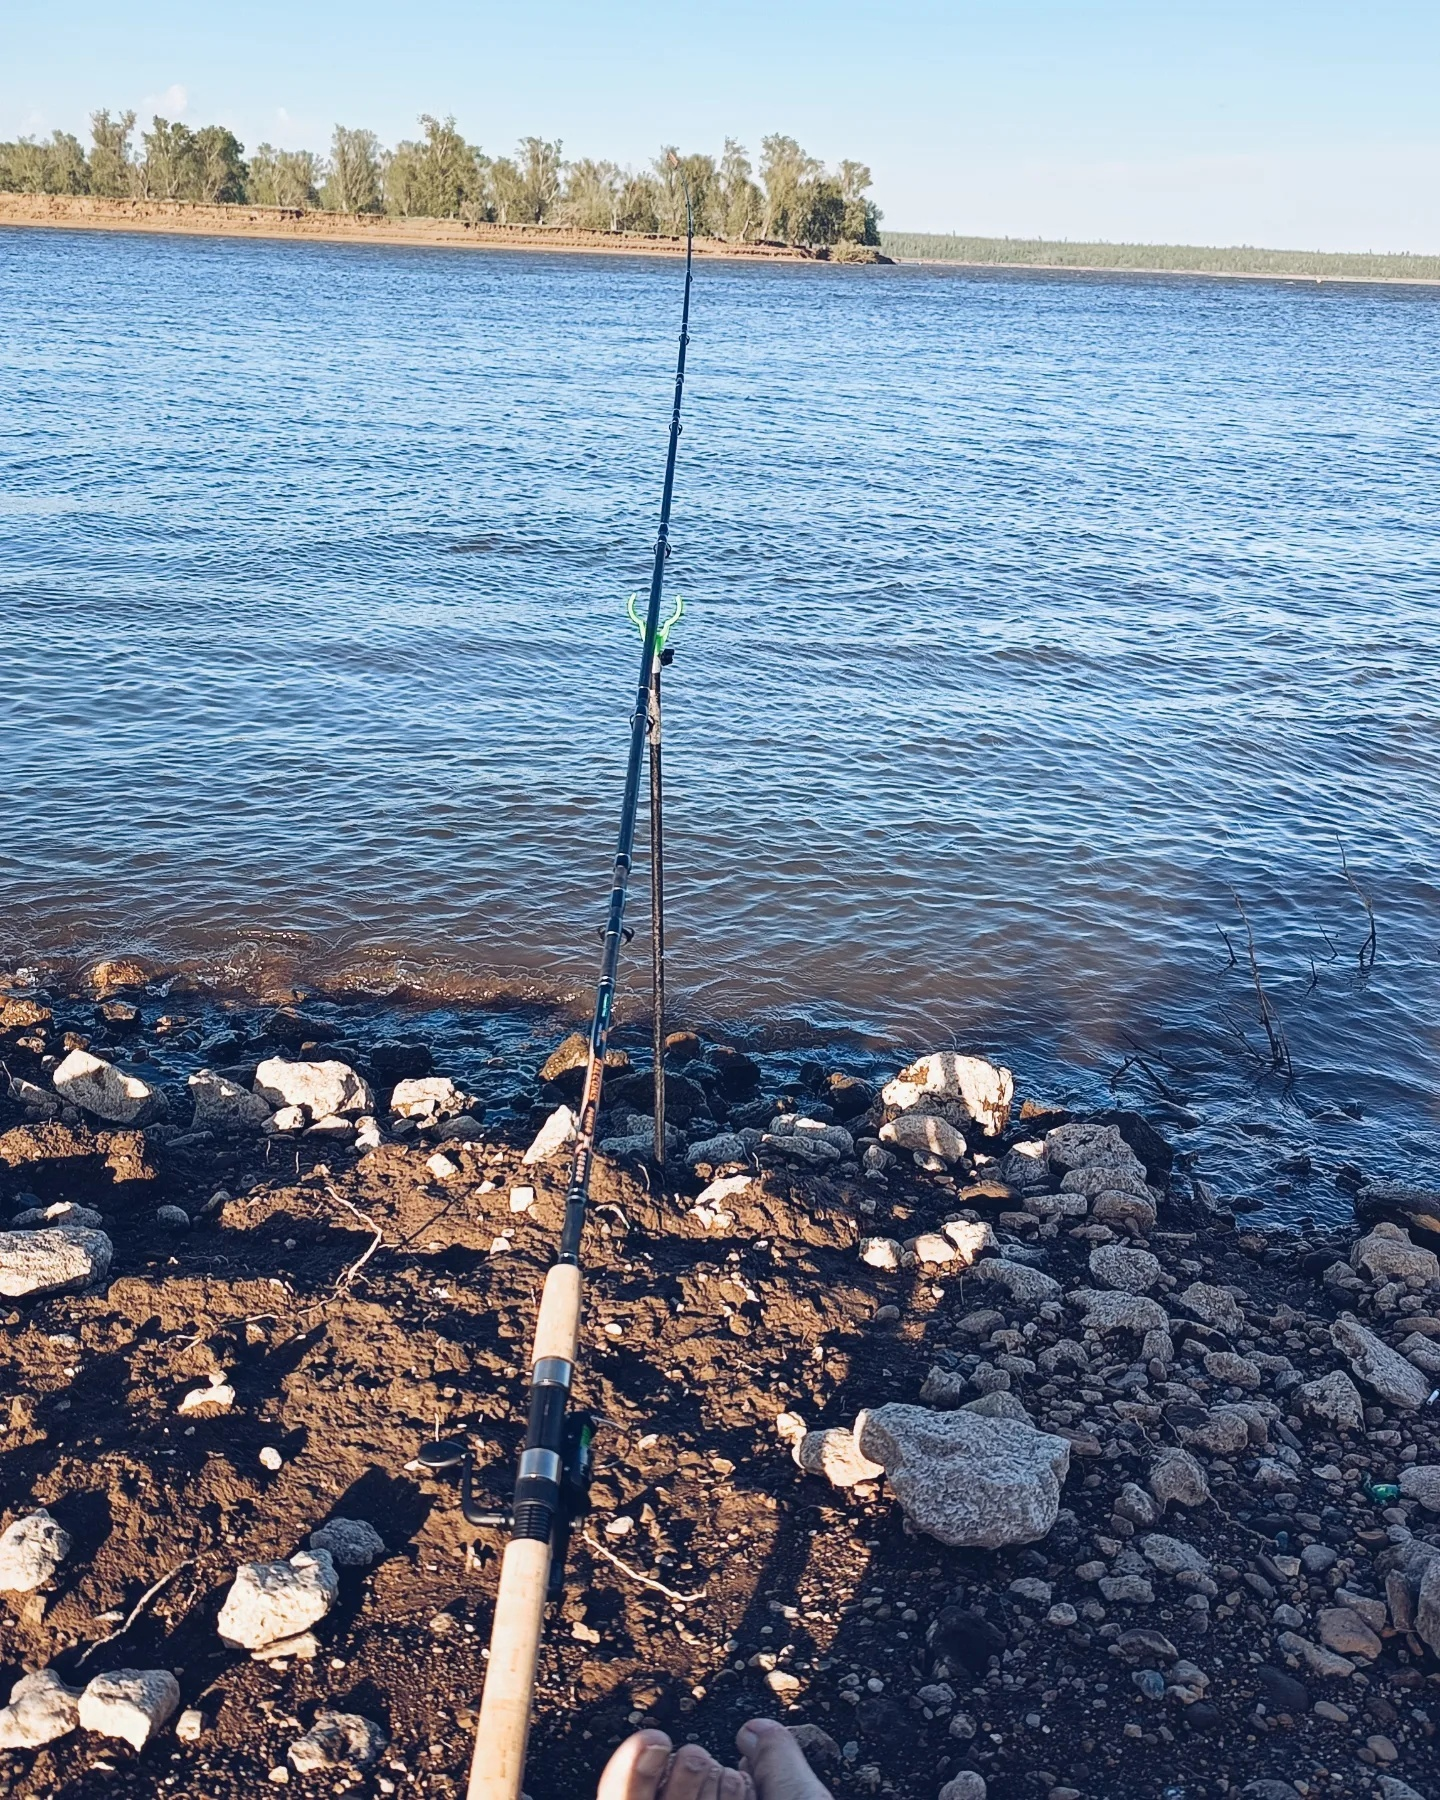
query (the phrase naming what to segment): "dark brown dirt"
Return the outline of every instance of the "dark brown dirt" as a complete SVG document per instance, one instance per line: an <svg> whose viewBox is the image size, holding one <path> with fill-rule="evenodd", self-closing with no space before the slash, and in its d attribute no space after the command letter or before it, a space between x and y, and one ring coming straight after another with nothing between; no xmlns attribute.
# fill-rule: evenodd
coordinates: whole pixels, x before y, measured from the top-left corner
<svg viewBox="0 0 1440 1800"><path fill-rule="evenodd" d="M143 1754L80 1732L40 1752L0 1754L0 1789L50 1800L161 1793L224 1800L258 1791L321 1707L360 1711L384 1723L392 1742L366 1791L463 1792L501 1534L466 1527L449 1486L405 1468L427 1438L469 1430L486 1446L488 1492L503 1503L520 1437L533 1306L557 1233L563 1165L521 1171L529 1124L489 1127L485 1143L445 1145L461 1174L438 1182L424 1168L434 1144L373 1152L251 1140L172 1146L57 1124L16 1125L0 1139L0 1209L6 1219L23 1193L84 1201L107 1214L117 1259L104 1291L14 1305L1 1338L0 1491L6 1518L45 1503L76 1540L52 1593L0 1608L0 1681L52 1663L71 1680L114 1666L172 1667L207 1728L192 1746L165 1730ZM857 1237L877 1229L905 1238L956 1212L956 1185L911 1172L877 1197L873 1185L766 1174L718 1235L636 1174L601 1165L587 1242L588 1304L580 1398L603 1416L590 1530L631 1572L579 1541L543 1657L528 1789L535 1800L586 1795L612 1744L642 1720L726 1753L740 1721L759 1712L817 1724L852 1755L823 1771L841 1797L878 1791L923 1800L962 1767L983 1771L993 1800L1029 1800L1067 1786L1090 1798L1219 1796L1261 1775L1306 1782L1309 1795L1370 1792L1365 1737L1386 1731L1404 1754L1397 1772L1427 1791L1440 1699L1432 1664L1398 1637L1361 1685L1343 1684L1354 1725L1256 1711L1254 1600L1205 1627L1169 1599L1110 1618L1163 1632L1212 1676L1203 1709L1145 1703L1101 1633L1047 1629L1006 1590L1022 1574L1052 1581L1056 1601L1094 1597L1074 1576L1124 1480L1141 1480L1164 1423L1078 1429L1061 1522L1045 1543L999 1554L953 1551L910 1533L884 1492L843 1493L799 1472L775 1432L776 1414L793 1409L812 1424L848 1423L861 1406L914 1398L937 1350L963 1344L959 1319L996 1295L944 1272L885 1276L860 1264ZM372 1570L346 1572L316 1660L272 1668L223 1648L214 1620L238 1562L292 1554L332 1514L370 1519L390 1551ZM1204 1260L1206 1279L1243 1285L1258 1320L1282 1303L1334 1313L1292 1241L1277 1243L1174 1213L1168 1250ZM1183 1536L1241 1571L1274 1545L1276 1524L1238 1466L1220 1466L1213 1510L1185 1518ZM1386 1546L1379 1510L1363 1500L1315 1518L1315 1537L1362 1561ZM914 1698L940 1660L977 1733L961 1740ZM185 1392L222 1369L238 1391L232 1414L189 1422L175 1410ZM80 1661L152 1583L173 1576L124 1635ZM1057 1237L1046 1267L1074 1284L1089 1246ZM787 1707L752 1660L769 1651L800 1683ZM196 1219L187 1234L158 1227L156 1206L178 1203ZM533 1213L511 1213L510 1188L534 1185ZM335 1791L335 1776L290 1779L303 1790ZM601 1535L619 1514L635 1521L627 1537ZM273 1474L258 1459L267 1445L285 1458Z"/></svg>

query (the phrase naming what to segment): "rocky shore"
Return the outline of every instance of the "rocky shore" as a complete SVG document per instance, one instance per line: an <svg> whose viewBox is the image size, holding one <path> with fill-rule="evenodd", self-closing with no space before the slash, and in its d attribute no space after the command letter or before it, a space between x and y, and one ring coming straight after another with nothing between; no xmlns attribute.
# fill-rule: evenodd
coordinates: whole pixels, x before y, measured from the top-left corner
<svg viewBox="0 0 1440 1800"><path fill-rule="evenodd" d="M1355 1223L1298 1234L1253 1232L1176 1178L1165 1138L1135 1112L1077 1118L1022 1094L998 1064L941 1051L874 1084L817 1056L777 1065L680 1032L671 1040L672 1167L664 1189L643 1167L651 1080L640 1053L614 1057L590 1230L581 1398L601 1416L595 1493L544 1652L528 1788L535 1800L587 1793L611 1745L642 1720L725 1751L741 1718L761 1711L787 1720L836 1794L976 1800L1440 1795L1440 1194L1360 1183ZM533 1302L556 1237L583 1045L474 1036L465 1065L334 1004L216 1008L111 963L85 993L0 996L0 1402L0 1785L16 1795L251 1795L260 1785L387 1794L462 1792L501 1534L464 1525L451 1483L415 1461L433 1437L468 1436L478 1451L477 1488L503 1505L520 1435Z"/></svg>

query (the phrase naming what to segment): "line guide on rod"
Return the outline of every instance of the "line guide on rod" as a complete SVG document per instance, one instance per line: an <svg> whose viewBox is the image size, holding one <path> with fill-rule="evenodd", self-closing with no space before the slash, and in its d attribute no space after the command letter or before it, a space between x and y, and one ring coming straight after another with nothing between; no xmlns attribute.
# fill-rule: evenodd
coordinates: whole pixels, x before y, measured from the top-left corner
<svg viewBox="0 0 1440 1800"><path fill-rule="evenodd" d="M544 1284L533 1342L529 1421L515 1486L509 1541L503 1556L466 1800L520 1800L546 1603L563 1572L566 1541L588 1486L592 1419L569 1410L584 1299L580 1259L633 851L642 764L665 638L682 609L662 628L660 612L681 417L693 271L693 211L684 169L671 153L686 199L686 264L672 415L649 595L643 625L632 603L631 616L641 628L642 652L609 906L559 1251ZM663 1158L663 1041L655 1065L657 1152ZM652 740L652 780L659 778L658 715Z"/></svg>

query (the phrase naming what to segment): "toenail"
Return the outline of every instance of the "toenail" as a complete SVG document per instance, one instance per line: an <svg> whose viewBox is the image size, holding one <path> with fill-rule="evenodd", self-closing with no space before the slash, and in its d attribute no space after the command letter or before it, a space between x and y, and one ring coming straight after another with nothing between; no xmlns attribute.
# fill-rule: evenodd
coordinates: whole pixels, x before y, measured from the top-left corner
<svg viewBox="0 0 1440 1800"><path fill-rule="evenodd" d="M668 1762L670 1753L668 1745L658 1744L649 1744L642 1750L636 1761L636 1774L646 1779L660 1775Z"/></svg>

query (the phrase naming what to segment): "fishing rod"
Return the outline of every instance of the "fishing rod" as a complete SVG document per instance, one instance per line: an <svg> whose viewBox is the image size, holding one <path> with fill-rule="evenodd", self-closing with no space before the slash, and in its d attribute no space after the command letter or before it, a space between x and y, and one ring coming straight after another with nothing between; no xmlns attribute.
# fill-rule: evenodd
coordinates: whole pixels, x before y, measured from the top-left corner
<svg viewBox="0 0 1440 1800"><path fill-rule="evenodd" d="M678 157L671 151L669 163L678 174L686 202L686 262L672 414L631 735L610 899L559 1250L544 1283L533 1341L529 1420L514 1492L510 1537L503 1556L466 1800L520 1800L546 1603L559 1591L571 1527L587 1505L594 1418L568 1409L579 1340L583 1291L580 1259L612 1009L616 987L653 681L663 642L660 611L679 436L692 286L693 212L689 187ZM661 1065L657 1060L656 1087L660 1093Z"/></svg>

